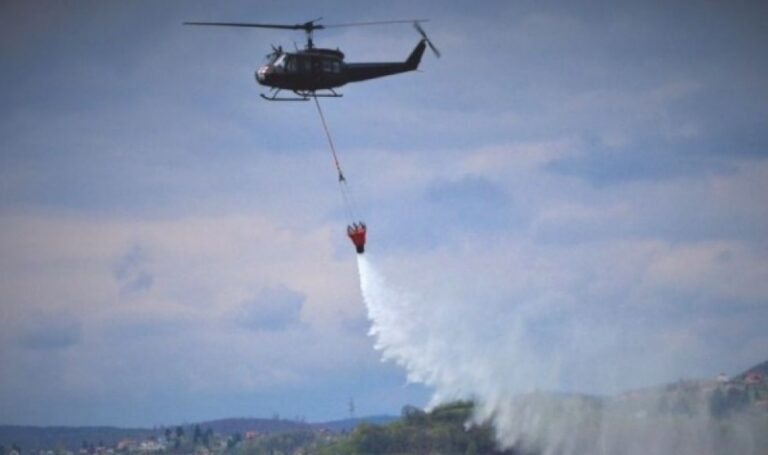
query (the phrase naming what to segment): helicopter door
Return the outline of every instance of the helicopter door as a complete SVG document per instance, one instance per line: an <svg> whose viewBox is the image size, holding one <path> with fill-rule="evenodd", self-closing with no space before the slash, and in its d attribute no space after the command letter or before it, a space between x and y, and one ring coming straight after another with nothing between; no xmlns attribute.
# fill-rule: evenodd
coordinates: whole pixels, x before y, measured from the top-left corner
<svg viewBox="0 0 768 455"><path fill-rule="evenodd" d="M340 64L338 60L332 59L322 59L322 72L327 73L340 73Z"/></svg>
<svg viewBox="0 0 768 455"><path fill-rule="evenodd" d="M296 57L291 55L287 55L285 66L287 74L288 73L294 73L298 72L298 63Z"/></svg>
<svg viewBox="0 0 768 455"><path fill-rule="evenodd" d="M304 56L297 56L297 68L298 72L304 74L308 74L312 72L312 64L311 59Z"/></svg>

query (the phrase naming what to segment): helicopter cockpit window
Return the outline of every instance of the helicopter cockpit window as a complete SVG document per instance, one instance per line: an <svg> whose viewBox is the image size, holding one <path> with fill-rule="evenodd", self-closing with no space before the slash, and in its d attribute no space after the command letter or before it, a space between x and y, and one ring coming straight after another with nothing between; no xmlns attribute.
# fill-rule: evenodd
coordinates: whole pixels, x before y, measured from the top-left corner
<svg viewBox="0 0 768 455"><path fill-rule="evenodd" d="M325 60L321 63L323 63L323 72L332 72L332 62L329 60Z"/></svg>
<svg viewBox="0 0 768 455"><path fill-rule="evenodd" d="M273 66L277 68L282 68L285 66L286 54L282 54L277 57L273 63Z"/></svg>
<svg viewBox="0 0 768 455"><path fill-rule="evenodd" d="M335 73L339 73L340 71L340 63L337 61L333 61L332 64L332 71Z"/></svg>
<svg viewBox="0 0 768 455"><path fill-rule="evenodd" d="M271 53L272 54L267 55L264 61L265 66L266 65L273 65L280 55L275 52Z"/></svg>

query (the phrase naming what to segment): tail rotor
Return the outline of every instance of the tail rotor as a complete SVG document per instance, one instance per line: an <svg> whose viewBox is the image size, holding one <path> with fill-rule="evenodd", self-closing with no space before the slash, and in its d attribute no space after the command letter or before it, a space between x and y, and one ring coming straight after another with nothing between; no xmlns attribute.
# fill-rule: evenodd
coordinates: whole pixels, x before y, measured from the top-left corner
<svg viewBox="0 0 768 455"><path fill-rule="evenodd" d="M440 52L427 36L426 33L418 21L412 23L415 28L422 37L422 38L426 43L437 58L442 57Z"/></svg>

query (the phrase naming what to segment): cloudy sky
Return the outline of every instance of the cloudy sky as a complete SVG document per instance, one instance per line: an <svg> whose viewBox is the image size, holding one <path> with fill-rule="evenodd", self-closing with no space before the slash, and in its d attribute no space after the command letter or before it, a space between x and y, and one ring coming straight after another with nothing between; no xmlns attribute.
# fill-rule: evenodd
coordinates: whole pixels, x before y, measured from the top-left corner
<svg viewBox="0 0 768 455"><path fill-rule="evenodd" d="M381 362L371 339L333 167L317 115L311 103L267 103L252 75L272 44L301 45L301 32L182 27L183 20L298 22L322 16L327 23L429 17L425 27L444 55L440 61L425 53L422 71L344 87L344 98L322 101L348 179L370 228L369 253L394 280L411 289L439 289L475 303L468 319L497 332L508 304L544 309L535 328L542 344L557 343L566 319L589 315L605 333L627 337L635 349L625 352L607 349L585 354L622 369L593 384L560 382L564 387L598 393L741 370L768 357L768 121L768 7L762 2L414 2L204 1L3 1L0 10L0 423L154 425L234 416L343 418L353 397L359 414L397 413L404 404L425 405L431 390L411 384L398 366ZM330 30L316 34L317 45L343 49L348 61L403 60L419 39L415 31L407 25ZM653 360L627 361L640 352L659 353Z"/></svg>

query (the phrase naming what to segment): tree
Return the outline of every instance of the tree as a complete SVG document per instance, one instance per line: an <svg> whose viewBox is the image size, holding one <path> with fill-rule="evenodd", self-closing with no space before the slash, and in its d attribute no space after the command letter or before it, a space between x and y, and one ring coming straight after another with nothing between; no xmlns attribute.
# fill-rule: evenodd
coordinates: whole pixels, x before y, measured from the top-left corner
<svg viewBox="0 0 768 455"><path fill-rule="evenodd" d="M749 404L749 396L747 390L740 390L736 388L732 388L728 390L726 395L726 399L728 407L728 411L732 412L741 411L745 409Z"/></svg>
<svg viewBox="0 0 768 455"><path fill-rule="evenodd" d="M177 426L175 430L175 435L174 448L178 449L181 445L182 439L184 435L184 430L182 426Z"/></svg>
<svg viewBox="0 0 768 455"><path fill-rule="evenodd" d="M214 434L213 430L209 426L203 435L203 443L204 443L206 447L210 447L210 444L213 438Z"/></svg>
<svg viewBox="0 0 768 455"><path fill-rule="evenodd" d="M197 444L202 441L202 432L199 426L199 425L196 424L194 428L193 437L193 441L196 445Z"/></svg>
<svg viewBox="0 0 768 455"><path fill-rule="evenodd" d="M712 394L710 398L709 403L710 414L714 417L719 419L725 417L727 413L727 403L725 395L719 386Z"/></svg>
<svg viewBox="0 0 768 455"><path fill-rule="evenodd" d="M379 426L362 423L357 429L353 435L353 442L359 452L372 455L386 453L388 450L388 436L385 429Z"/></svg>
<svg viewBox="0 0 768 455"><path fill-rule="evenodd" d="M238 444L242 441L242 435L238 432L237 431L227 442L227 448L230 449L234 448Z"/></svg>
<svg viewBox="0 0 768 455"><path fill-rule="evenodd" d="M426 422L426 418L427 414L422 409L409 405L407 405L402 408L401 415L404 420L409 424L418 424Z"/></svg>

